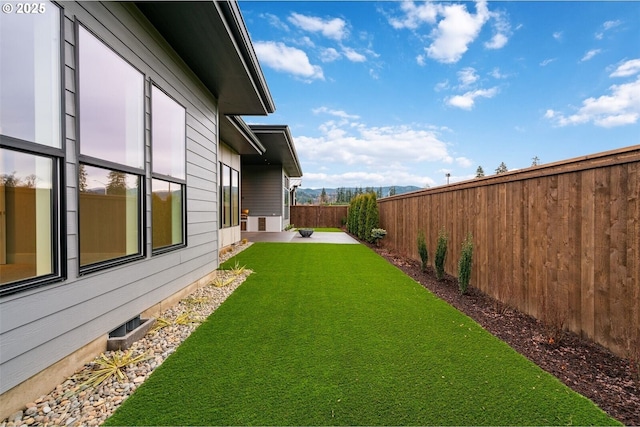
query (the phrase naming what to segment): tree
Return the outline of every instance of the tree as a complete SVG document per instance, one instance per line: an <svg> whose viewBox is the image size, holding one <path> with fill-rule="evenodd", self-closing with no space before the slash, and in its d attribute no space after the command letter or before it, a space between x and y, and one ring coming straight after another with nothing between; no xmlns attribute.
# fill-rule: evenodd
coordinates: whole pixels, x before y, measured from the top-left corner
<svg viewBox="0 0 640 427"><path fill-rule="evenodd" d="M389 190L389 196L391 196L396 195L396 188L395 186L391 186Z"/></svg>
<svg viewBox="0 0 640 427"><path fill-rule="evenodd" d="M80 164L79 166L78 175L78 183L80 192L86 192L88 187L87 184L87 174L86 169L84 164Z"/></svg>
<svg viewBox="0 0 640 427"><path fill-rule="evenodd" d="M365 226L364 235L364 240L373 243L372 236L372 230L379 228L379 212L377 204L376 193L373 191L369 193L368 192L369 196L367 201L366 210Z"/></svg>
<svg viewBox="0 0 640 427"><path fill-rule="evenodd" d="M320 196L320 204L327 204L328 202L328 197L325 189L323 186Z"/></svg>
<svg viewBox="0 0 640 427"><path fill-rule="evenodd" d="M496 170L496 174L502 174L508 172L508 169L505 163L503 162L501 162L501 163L497 169Z"/></svg>
<svg viewBox="0 0 640 427"><path fill-rule="evenodd" d="M476 171L476 178L480 178L485 176L484 170L483 170L482 166L478 166L477 170Z"/></svg>
<svg viewBox="0 0 640 427"><path fill-rule="evenodd" d="M110 171L108 175L108 183L106 189L106 194L121 195L125 195L127 190L126 175L125 173L117 171Z"/></svg>

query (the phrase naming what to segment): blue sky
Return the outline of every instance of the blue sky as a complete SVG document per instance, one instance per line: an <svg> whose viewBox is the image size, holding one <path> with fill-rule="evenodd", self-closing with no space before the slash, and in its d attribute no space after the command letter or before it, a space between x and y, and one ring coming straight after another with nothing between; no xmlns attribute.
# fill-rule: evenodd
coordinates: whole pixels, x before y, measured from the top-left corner
<svg viewBox="0 0 640 427"><path fill-rule="evenodd" d="M451 183L473 178L479 165L490 176L503 161L510 170L529 167L536 156L542 164L640 144L640 2L556 1L471 2L352 1L240 1L240 7L276 106L276 112L268 117L244 117L247 123L289 124L303 171L302 188L399 185L436 186L445 184L447 172Z"/></svg>

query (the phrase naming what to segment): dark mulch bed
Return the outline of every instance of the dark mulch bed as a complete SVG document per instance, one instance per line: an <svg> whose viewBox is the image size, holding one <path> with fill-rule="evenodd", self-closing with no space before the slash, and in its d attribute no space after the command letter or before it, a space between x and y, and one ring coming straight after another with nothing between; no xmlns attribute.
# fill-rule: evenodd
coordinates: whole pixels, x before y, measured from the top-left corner
<svg viewBox="0 0 640 427"><path fill-rule="evenodd" d="M615 355L603 347L569 332L564 332L560 342L549 343L547 330L542 323L532 317L516 310L499 305L496 300L474 288L470 288L468 295L461 296L455 278L447 277L442 281L437 281L434 271L430 268L424 274L421 270L419 262L401 257L381 248L369 245L375 251L427 288L433 293L476 321L492 334L501 339L517 351L560 380L575 391L589 398L610 415L626 425L640 426L640 380L637 380L630 362Z"/></svg>

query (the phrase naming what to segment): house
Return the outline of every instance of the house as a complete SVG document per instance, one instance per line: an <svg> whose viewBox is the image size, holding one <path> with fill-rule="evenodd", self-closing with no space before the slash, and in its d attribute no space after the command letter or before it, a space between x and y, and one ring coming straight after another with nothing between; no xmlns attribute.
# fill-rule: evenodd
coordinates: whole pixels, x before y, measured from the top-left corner
<svg viewBox="0 0 640 427"><path fill-rule="evenodd" d="M260 174L254 166L262 158L264 175L277 175L269 167L279 161L281 188L287 188L286 176L302 175L287 127L272 130L248 127L239 116L268 115L276 110L236 1L186 2L42 2L30 7L32 13L16 13L27 4L14 3L0 15L0 176L0 420L30 400L46 392L106 348L108 334L135 326L141 318L152 316L213 278L218 265L218 248L240 241L241 196L251 200L251 186L245 186L245 165L249 179ZM286 225L286 194L281 190L275 203L282 204L280 228Z"/></svg>
<svg viewBox="0 0 640 427"><path fill-rule="evenodd" d="M295 190L299 184L291 183L292 179L296 179L302 176L301 168L288 126L276 125L250 125L251 130L266 149L265 153L261 155L250 155L242 156L241 208L245 215L242 231L265 231L269 232L280 231L287 227L290 223L290 206L295 199Z"/></svg>

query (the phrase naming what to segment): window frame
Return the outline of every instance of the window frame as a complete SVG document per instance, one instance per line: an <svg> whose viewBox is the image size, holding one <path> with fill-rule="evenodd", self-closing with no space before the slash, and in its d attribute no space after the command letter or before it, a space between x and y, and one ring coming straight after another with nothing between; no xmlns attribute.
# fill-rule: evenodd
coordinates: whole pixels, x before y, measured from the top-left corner
<svg viewBox="0 0 640 427"><path fill-rule="evenodd" d="M149 130L150 140L150 156L151 184L150 188L151 202L151 209L153 210L153 180L159 180L170 183L180 185L182 198L181 204L182 220L182 242L157 248L153 248L153 212L151 214L151 252L152 256L184 248L188 245L187 238L187 210L186 206L187 198L187 187L186 183L187 173L187 164L186 160L187 148L187 108L154 81L150 80L149 102L150 110L150 126ZM182 179L165 174L157 173L153 170L153 158L154 154L153 139L153 123L154 119L153 104L153 96L154 88L160 91L171 100L184 109L184 157L183 162L184 178Z"/></svg>
<svg viewBox="0 0 640 427"><path fill-rule="evenodd" d="M88 274L144 259L147 254L146 243L146 205L147 181L146 166L147 162L146 149L147 145L145 124L147 79L145 73L129 61L87 25L76 18L74 28L76 44L75 49L75 73L76 91L75 95L76 115L75 125L77 169L79 173L80 164L138 176L140 185L138 191L138 213L137 217L138 243L138 253L119 257L82 266L80 264L81 249L80 222L80 185L76 189L76 198L78 205L76 213L76 219L78 226L78 231L76 237L78 251L77 256L79 277ZM140 96L142 97L141 110L142 138L143 142L142 151L142 169L94 157L89 155L81 154L81 139L80 135L81 121L81 97L80 80L81 76L80 57L82 46L80 46L80 27L90 35L96 38L106 48L110 50L119 58L139 73L142 77L142 90Z"/></svg>
<svg viewBox="0 0 640 427"><path fill-rule="evenodd" d="M240 226L240 207L241 203L240 186L241 181L240 176L240 171L221 161L219 163L219 197L219 229L227 229ZM225 169L226 167L229 171L226 177L229 181L229 202L228 219L224 203L225 201L225 195L224 191L225 185ZM234 205L233 188L233 182L234 172L237 177L237 203ZM225 225L225 220L228 220L228 225ZM236 215L234 215L234 210L235 208Z"/></svg>
<svg viewBox="0 0 640 427"><path fill-rule="evenodd" d="M65 217L67 209L65 170L66 160L66 144L65 61L65 39L64 22L65 18L64 9L58 2L49 1L50 6L58 8L58 30L59 40L58 51L59 61L58 65L59 69L59 102L60 106L58 119L60 124L59 128L60 148L53 147L0 134L0 143L3 148L28 154L51 158L52 162L52 173L51 224L51 252L52 272L49 274L10 282L0 285L0 298L21 292L46 286L61 282L67 279L67 240L62 237L67 235L67 230Z"/></svg>

